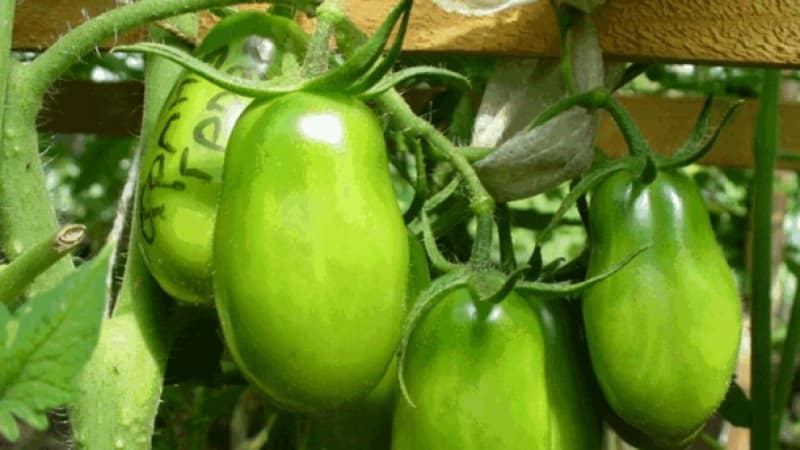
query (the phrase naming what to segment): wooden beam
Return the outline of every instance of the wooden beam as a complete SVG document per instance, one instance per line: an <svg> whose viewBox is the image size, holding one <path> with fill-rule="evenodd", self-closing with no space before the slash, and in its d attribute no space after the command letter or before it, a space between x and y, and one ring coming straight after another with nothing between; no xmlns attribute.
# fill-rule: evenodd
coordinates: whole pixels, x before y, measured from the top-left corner
<svg viewBox="0 0 800 450"><path fill-rule="evenodd" d="M787 67L800 67L800 8L795 0L610 0L595 14L606 56L617 59L733 65L771 65ZM408 51L455 53L476 53L539 56L555 56L558 50L556 27L548 2L544 0L487 17L468 17L446 13L429 0L416 0L404 48ZM86 18L115 6L115 0L28 0L19 3L14 32L14 47L20 49L40 49L48 46L71 26L76 26ZM396 0L348 0L349 12L356 25L370 32L376 29ZM141 38L140 32L121 37L120 42L130 42Z"/></svg>
<svg viewBox="0 0 800 450"><path fill-rule="evenodd" d="M141 122L143 98L143 84L139 82L96 83L77 81L60 81L51 91L45 100L44 107L37 121L40 130L61 133L83 133L117 135L134 135L139 133Z"/></svg>
<svg viewBox="0 0 800 450"><path fill-rule="evenodd" d="M631 97L617 97L635 120L642 133L658 153L672 154L686 139L700 112L704 99L687 97L677 98L670 98L647 96L635 96ZM754 127L758 106L757 101L746 101L735 114L720 136L712 151L700 162L704 164L728 168L744 168L753 166ZM800 155L800 128L792 124L800 123L800 103L790 103L781 105L781 129L780 150ZM612 156L622 155L626 150L625 143L618 129L608 115L603 116L597 139L598 145ZM712 105L711 123L715 126L732 101L718 100ZM800 162L779 161L778 167L800 169Z"/></svg>
<svg viewBox="0 0 800 450"><path fill-rule="evenodd" d="M134 134L139 132L141 119L142 85L137 82L111 83L99 83L64 81L59 84L48 97L39 122L40 130L64 133ZM687 136L703 104L703 98L671 98L651 96L622 96L618 99L632 115L644 135L658 152L669 154L679 147ZM753 163L752 151L753 133L757 103L749 100L739 110L721 135L716 147L701 161L705 164L731 168L751 167ZM782 122L781 150L800 154L800 127L790 125L800 123L800 104L782 104L781 114ZM604 114L598 134L598 145L616 158L625 152L624 140L612 120ZM712 123L716 124L730 101L717 100L712 108ZM409 101L421 112L427 111L428 95L409 96ZM785 168L800 168L800 163L783 161L779 165Z"/></svg>

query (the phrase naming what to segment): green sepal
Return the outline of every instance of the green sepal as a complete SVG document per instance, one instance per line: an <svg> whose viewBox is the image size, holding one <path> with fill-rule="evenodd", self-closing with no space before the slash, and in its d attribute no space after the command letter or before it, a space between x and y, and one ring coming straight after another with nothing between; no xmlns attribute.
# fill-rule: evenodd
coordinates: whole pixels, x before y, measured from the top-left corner
<svg viewBox="0 0 800 450"><path fill-rule="evenodd" d="M310 90L342 90L351 86L364 75L375 70L382 71L376 79L380 79L388 71L399 53L408 23L413 0L404 0L393 9L373 36L355 50L350 58L337 68L320 76L307 81L306 88ZM388 56L376 64L385 47L398 20L401 21L397 35ZM389 58L392 54L395 58Z"/></svg>
<svg viewBox="0 0 800 450"><path fill-rule="evenodd" d="M631 158L622 158L624 159L605 161L601 163L584 176L576 186L572 189L554 214L549 225L541 232L539 240L543 241L545 237L549 236L557 224L570 208L576 204L577 200L610 175L621 170L630 170L634 160Z"/></svg>
<svg viewBox="0 0 800 450"><path fill-rule="evenodd" d="M446 69L429 66L418 66L401 70L390 74L375 82L371 81L363 86L352 87L347 91L359 92L358 97L364 100L368 100L378 96L404 82L411 79L424 77L437 79L442 81L449 86L459 90L466 90L470 88L470 80L466 77L456 72Z"/></svg>
<svg viewBox="0 0 800 450"><path fill-rule="evenodd" d="M649 244L634 251L613 266L608 270L598 275L576 283L552 283L521 281L516 285L515 289L525 294L541 297L558 298L572 296L579 294L588 288L613 275L623 268L636 257L651 247Z"/></svg>
<svg viewBox="0 0 800 450"><path fill-rule="evenodd" d="M401 392L404 398L412 407L416 407L408 392L404 378L404 362L408 343L413 332L418 323L424 318L424 315L434 307L449 293L460 287L467 285L472 275L470 271L465 268L458 270L452 271L434 280L428 288L421 292L418 298L408 316L405 323L401 340L398 350L398 380Z"/></svg>
<svg viewBox="0 0 800 450"><path fill-rule="evenodd" d="M657 163L659 169L665 169L681 167L694 163L706 155L712 149L718 138L722 130L728 123L734 114L743 103L743 101L739 100L728 108L719 123L710 136L706 139L708 133L710 109L713 100L713 96L709 96L704 103L703 107L692 132L680 149L676 153L670 157L660 159Z"/></svg>

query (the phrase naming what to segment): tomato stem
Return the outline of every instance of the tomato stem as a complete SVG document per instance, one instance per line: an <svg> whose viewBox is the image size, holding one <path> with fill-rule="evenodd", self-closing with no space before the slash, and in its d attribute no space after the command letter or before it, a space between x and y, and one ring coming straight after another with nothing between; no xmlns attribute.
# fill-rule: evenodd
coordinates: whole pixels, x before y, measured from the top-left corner
<svg viewBox="0 0 800 450"><path fill-rule="evenodd" d="M751 448L774 449L773 433L772 384L771 299L770 295L772 267L772 201L775 163L778 143L780 74L778 70L766 70L763 92L756 127L756 134L754 142L754 183L752 275L751 311L752 329L752 360L751 369L753 412L753 421L751 429Z"/></svg>
<svg viewBox="0 0 800 450"><path fill-rule="evenodd" d="M16 0L0 0L0 135L2 135L4 128L4 116L5 108L1 106L5 105L7 86L12 59L11 53L12 45L12 34ZM0 148L4 140L0 139Z"/></svg>
<svg viewBox="0 0 800 450"><path fill-rule="evenodd" d="M43 241L27 250L0 271L0 302L9 305L30 285L35 278L59 260L73 251L84 240L86 228L82 225L67 225L50 238Z"/></svg>
<svg viewBox="0 0 800 450"><path fill-rule="evenodd" d="M779 370L776 383L773 410L773 434L776 441L778 441L781 425L787 404L789 400L794 376L794 370L797 353L800 349L800 286L798 286L795 291L792 307L785 339L781 352ZM792 271L796 278L800 276L800 272L796 269Z"/></svg>
<svg viewBox="0 0 800 450"><path fill-rule="evenodd" d="M551 0L551 5L556 18L559 29L560 45L560 66L566 89L568 95L573 95L576 93L572 64L572 45L573 41L572 36L569 30L573 21L571 16L574 12L568 5L560 6L556 0Z"/></svg>
<svg viewBox="0 0 800 450"><path fill-rule="evenodd" d="M179 325L168 321L183 317L171 314L165 295L149 272L139 250L141 234L135 231L130 237L122 282L111 317L105 320L96 348L77 383L79 395L70 411L70 417L76 448L115 448L121 440L127 450L150 450L156 415L160 403L167 358ZM146 143L152 135L162 106L181 71L179 66L161 58L149 58L145 67L145 92L141 139ZM138 229L138 202L133 200L131 231ZM129 176L128 184L137 182L139 169L137 163ZM153 27L150 34L171 38L165 31ZM143 146L139 146L137 152L143 151Z"/></svg>
<svg viewBox="0 0 800 450"><path fill-rule="evenodd" d="M422 211L420 218L423 234L423 243L427 254L433 267L442 272L449 272L454 270L460 266L447 260L438 248L435 241L435 237L433 233L431 225L426 212Z"/></svg>
<svg viewBox="0 0 800 450"><path fill-rule="evenodd" d="M335 24L339 22L344 14L342 0L325 0L317 10L317 26L309 41L308 49L303 64L301 72L302 76L308 78L320 75L327 71L330 54L329 47L330 41L335 29Z"/></svg>
<svg viewBox="0 0 800 450"><path fill-rule="evenodd" d="M511 219L509 209L507 203L498 203L496 206L496 220L498 228L498 235L500 247L500 252L501 266L503 270L510 271L515 269L517 265L515 258L511 233Z"/></svg>
<svg viewBox="0 0 800 450"><path fill-rule="evenodd" d="M377 102L383 111L388 113L399 129L404 130L409 136L421 138L428 142L434 155L451 163L462 176L470 190L472 203L472 208L478 219L478 226L471 261L475 265L489 265L493 229L494 201L480 181L476 172L464 154L448 139L431 124L414 113L399 93L393 89L377 97Z"/></svg>

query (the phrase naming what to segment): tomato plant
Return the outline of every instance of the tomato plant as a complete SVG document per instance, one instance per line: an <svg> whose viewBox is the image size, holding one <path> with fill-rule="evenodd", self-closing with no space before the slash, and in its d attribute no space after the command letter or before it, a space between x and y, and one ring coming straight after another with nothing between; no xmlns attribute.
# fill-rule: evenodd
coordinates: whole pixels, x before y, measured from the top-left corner
<svg viewBox="0 0 800 450"><path fill-rule="evenodd" d="M559 59L550 61L484 56L401 55L413 2L397 0L369 37L352 22L341 0L278 0L245 13L227 6L232 0L140 0L90 19L39 54L11 54L11 24L17 1L0 0L0 281L0 436L28 448L37 431L47 429L51 408L68 406L71 440L79 449L211 448L305 450L501 449L598 450L619 437L643 448L685 448L700 440L715 447L715 419L752 429L753 448L773 449L790 398L795 357L800 345L800 306L794 307L783 340L772 341L770 319L770 205L777 138L779 72L725 72L752 85L719 87L716 80L698 80L699 92L762 94L753 189L741 181L737 220L721 224L737 243L745 242L748 207L749 192L753 198L752 393L734 378L743 322L739 290L718 241L720 206L706 207L719 189L706 183L703 194L683 171L709 152L738 105L730 107L712 128L712 99L707 99L685 144L667 155L653 151L615 91L643 75L660 89L688 83L658 66L605 61L592 11L604 1L558 0L535 7L552 8L558 28ZM49 177L40 156L35 122L51 85L83 55L119 33L150 23L150 41L114 48L120 52L145 52L146 86L141 138L109 237L98 256L67 257L86 236L84 225L60 227L47 189L71 177ZM607 113L624 138L628 155L608 160L596 149L602 111ZM487 14L533 1L433 1L465 14ZM772 345L783 347L773 390ZM214 22L220 19L202 40L197 24Z"/></svg>

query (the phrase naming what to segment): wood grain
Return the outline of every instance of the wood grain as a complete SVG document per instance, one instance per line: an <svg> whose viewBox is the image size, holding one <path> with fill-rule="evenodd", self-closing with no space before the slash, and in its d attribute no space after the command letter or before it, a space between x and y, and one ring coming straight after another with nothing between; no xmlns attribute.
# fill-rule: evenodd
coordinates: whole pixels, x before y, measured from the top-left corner
<svg viewBox="0 0 800 450"><path fill-rule="evenodd" d="M97 83L66 81L60 83L49 95L39 121L40 130L64 133L137 134L139 130L141 120L142 84L137 82L113 83ZM634 96L630 97L618 97L624 107L631 113L644 135L659 153L670 154L680 146L688 134L702 106L703 98L670 98L650 96ZM743 168L752 166L753 125L757 111L757 103L749 100L739 110L721 135L715 148L703 159L702 163L731 168ZM800 103L782 104L781 114L782 120L781 151L800 153L800 128L793 125L800 122ZM597 144L612 156L618 157L626 152L624 140L612 120L604 114L598 134ZM421 114L429 110L425 102L431 96L417 95L412 90L407 98ZM716 124L730 101L718 100L712 108L712 123ZM780 161L779 167L800 169L800 162Z"/></svg>
<svg viewBox="0 0 800 450"><path fill-rule="evenodd" d="M771 65L787 67L800 67L800 5L797 0L609 0L596 14L602 45L608 57L619 59L733 65ZM558 50L556 27L548 2L544 1L512 9L487 17L468 17L444 12L430 0L416 0L404 48L408 51L548 56L555 56ZM115 6L115 0L28 0L19 4L14 33L14 47L20 49L40 49L48 46L71 26L75 26L88 17ZM396 1L392 0L348 0L349 12L356 25L369 32L374 31ZM134 33L122 37L123 42L136 41L141 35Z"/></svg>

